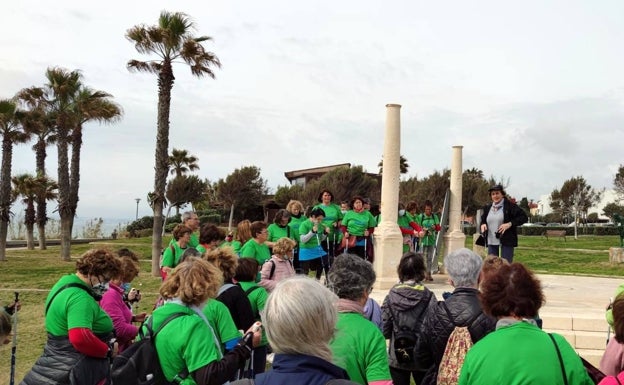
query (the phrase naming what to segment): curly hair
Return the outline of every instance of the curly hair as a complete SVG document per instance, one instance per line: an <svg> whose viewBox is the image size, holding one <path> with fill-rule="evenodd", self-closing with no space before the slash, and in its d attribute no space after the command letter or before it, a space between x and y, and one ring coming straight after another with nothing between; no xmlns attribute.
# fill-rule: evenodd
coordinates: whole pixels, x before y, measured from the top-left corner
<svg viewBox="0 0 624 385"><path fill-rule="evenodd" d="M273 246L273 254L275 255L282 256L293 250L296 245L295 241L291 239L286 237L282 237L275 242Z"/></svg>
<svg viewBox="0 0 624 385"><path fill-rule="evenodd" d="M287 205L286 208L287 211L292 214L293 211L295 207L298 207L299 209L299 213L302 214L304 210L303 204L300 201L296 200L290 200Z"/></svg>
<svg viewBox="0 0 624 385"><path fill-rule="evenodd" d="M240 282L254 282L256 278L258 272L259 264L257 260L253 258L240 258L238 261L238 265L236 269L235 279Z"/></svg>
<svg viewBox="0 0 624 385"><path fill-rule="evenodd" d="M341 254L335 258L335 260L328 273L328 286L339 298L352 300L356 301L362 298L363 294L372 287L376 279L376 275L370 262L364 260L359 256L351 254Z"/></svg>
<svg viewBox="0 0 624 385"><path fill-rule="evenodd" d="M118 258L110 251L106 249L92 249L85 252L76 262L76 270L84 275L102 276L107 280L120 275L121 268L121 264Z"/></svg>
<svg viewBox="0 0 624 385"><path fill-rule="evenodd" d="M218 268L222 272L224 281L228 282L235 276L238 263L238 257L231 248L227 247L225 248L219 248L214 250L208 251L204 254L203 259L204 259Z"/></svg>
<svg viewBox="0 0 624 385"><path fill-rule="evenodd" d="M363 198L360 196L355 196L351 199L350 204L353 209L354 207L355 202L359 200L363 205L364 203L364 198Z"/></svg>
<svg viewBox="0 0 624 385"><path fill-rule="evenodd" d="M329 194L331 198L330 202L332 202L334 201L334 197L333 193L329 190L327 189L323 189L319 194L317 198L318 203L319 202L322 202L322 198L325 193L327 193Z"/></svg>
<svg viewBox="0 0 624 385"><path fill-rule="evenodd" d="M0 343L1 345L4 340L4 338L8 337L11 333L12 327L11 317L2 309L0 309Z"/></svg>
<svg viewBox="0 0 624 385"><path fill-rule="evenodd" d="M172 232L173 237L176 241L178 240L186 234L191 234L192 230L188 227L182 224L177 224L174 228Z"/></svg>
<svg viewBox="0 0 624 385"><path fill-rule="evenodd" d="M215 266L201 259L193 257L189 257L188 259L178 265L168 276L161 286L160 291L161 296L166 299L179 298L183 303L196 306L202 304L209 298L214 298L222 284L223 280L221 273Z"/></svg>
<svg viewBox="0 0 624 385"><path fill-rule="evenodd" d="M414 211L418 209L418 205L416 201L410 201L406 206L406 211L410 212Z"/></svg>
<svg viewBox="0 0 624 385"><path fill-rule="evenodd" d="M520 263L511 263L513 264L501 266L496 273L490 275L483 283L479 297L484 311L487 314L497 318L512 316L531 318L537 316L539 310L544 303L545 299L540 282L533 273Z"/></svg>
<svg viewBox="0 0 624 385"><path fill-rule="evenodd" d="M397 272L400 282L403 282L413 280L417 282L422 281L425 277L426 270L423 255L422 253L407 252L402 256L397 268Z"/></svg>
<svg viewBox="0 0 624 385"><path fill-rule="evenodd" d="M500 267L505 265L509 265L509 262L505 259L495 255L488 255L484 260L482 265L483 279L484 280L492 274L496 274L500 268Z"/></svg>

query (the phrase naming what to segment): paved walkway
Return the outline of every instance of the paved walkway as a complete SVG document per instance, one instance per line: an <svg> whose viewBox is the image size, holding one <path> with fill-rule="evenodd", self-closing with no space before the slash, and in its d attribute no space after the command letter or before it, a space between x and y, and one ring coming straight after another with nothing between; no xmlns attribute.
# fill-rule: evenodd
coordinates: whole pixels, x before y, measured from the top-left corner
<svg viewBox="0 0 624 385"><path fill-rule="evenodd" d="M624 282L624 278L607 278L565 275L553 275L537 274L541 281L546 298L546 303L540 313L566 313L602 316L611 296L612 297L617 287ZM453 287L448 285L448 275L433 275L434 281L425 285L435 293L438 298L442 299L442 293L446 291L452 291ZM387 290L374 290L371 296L381 304L387 293Z"/></svg>

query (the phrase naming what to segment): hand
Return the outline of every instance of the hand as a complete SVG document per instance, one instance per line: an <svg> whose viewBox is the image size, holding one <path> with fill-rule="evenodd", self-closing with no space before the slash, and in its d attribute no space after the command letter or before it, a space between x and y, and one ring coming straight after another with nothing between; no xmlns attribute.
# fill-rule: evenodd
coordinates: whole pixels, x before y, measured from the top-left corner
<svg viewBox="0 0 624 385"><path fill-rule="evenodd" d="M140 322L140 323L144 322L145 319L147 315L148 314L144 312L133 316L132 319L133 322Z"/></svg>
<svg viewBox="0 0 624 385"><path fill-rule="evenodd" d="M481 227L481 233L485 233L487 230L487 224L482 224Z"/></svg>
<svg viewBox="0 0 624 385"><path fill-rule="evenodd" d="M419 239L420 238L423 238L425 236L425 232L424 231L420 231L418 234Z"/></svg>
<svg viewBox="0 0 624 385"><path fill-rule="evenodd" d="M315 225L312 227L312 230L315 234L318 230L318 226L317 224L313 224Z"/></svg>
<svg viewBox="0 0 624 385"><path fill-rule="evenodd" d="M507 222L509 223L504 223L499 226L498 231L498 232L502 234L512 226L511 222Z"/></svg>
<svg viewBox="0 0 624 385"><path fill-rule="evenodd" d="M325 227L324 232L326 233L324 234L329 234L331 230L330 229L329 227Z"/></svg>
<svg viewBox="0 0 624 385"><path fill-rule="evenodd" d="M344 233L344 238L348 238L349 237L349 233L347 232Z"/></svg>
<svg viewBox="0 0 624 385"><path fill-rule="evenodd" d="M256 322L247 330L245 334L252 333L253 335L252 341L253 345L254 348L258 346L259 345L261 341L262 331L262 325L260 321Z"/></svg>
<svg viewBox="0 0 624 385"><path fill-rule="evenodd" d="M136 289L135 288L131 288L131 289L129 292L127 297L129 302L137 302L141 300L141 296L140 292Z"/></svg>
<svg viewBox="0 0 624 385"><path fill-rule="evenodd" d="M4 307L5 311L10 315L12 315L16 312L14 311L19 311L21 308L21 304L18 300L18 302L14 302Z"/></svg>

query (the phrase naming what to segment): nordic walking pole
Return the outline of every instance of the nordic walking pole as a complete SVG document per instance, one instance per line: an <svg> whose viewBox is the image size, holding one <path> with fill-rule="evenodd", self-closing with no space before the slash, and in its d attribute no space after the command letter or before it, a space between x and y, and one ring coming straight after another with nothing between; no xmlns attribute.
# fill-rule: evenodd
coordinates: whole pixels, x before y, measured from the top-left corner
<svg viewBox="0 0 624 385"><path fill-rule="evenodd" d="M367 244L368 236L365 236L364 241L364 258L367 262L368 261L367 248Z"/></svg>
<svg viewBox="0 0 624 385"><path fill-rule="evenodd" d="M13 321L13 334L11 359L10 378L10 385L15 385L15 371L16 359L17 337L17 330L18 318L17 314L18 310L17 308L19 299L18 300L19 294L18 292L14 292L15 296L14 308Z"/></svg>

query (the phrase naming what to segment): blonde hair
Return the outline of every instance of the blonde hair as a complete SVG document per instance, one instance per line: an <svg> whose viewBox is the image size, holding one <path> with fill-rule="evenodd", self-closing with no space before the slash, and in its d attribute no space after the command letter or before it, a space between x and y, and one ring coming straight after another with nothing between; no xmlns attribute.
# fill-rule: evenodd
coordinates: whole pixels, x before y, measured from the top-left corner
<svg viewBox="0 0 624 385"><path fill-rule="evenodd" d="M296 200L290 200L287 205L286 208L286 210L290 213L292 213L294 207L298 207L299 209L300 214L303 214L304 210L303 204L300 201Z"/></svg>
<svg viewBox="0 0 624 385"><path fill-rule="evenodd" d="M240 242L241 246L247 241L252 238L251 231L251 222L246 219L238 223L236 233L234 239Z"/></svg>
<svg viewBox="0 0 624 385"><path fill-rule="evenodd" d="M212 264L221 270L224 280L227 281L231 280L235 276L238 263L238 257L231 248L227 247L225 248L219 248L212 250L206 251L203 256L203 259Z"/></svg>
<svg viewBox="0 0 624 385"><path fill-rule="evenodd" d="M209 298L213 298L217 295L218 288L222 286L223 280L221 272L213 265L199 258L190 257L176 267L162 284L160 289L160 293L165 299L178 298L184 303L190 305L199 305L205 302Z"/></svg>
<svg viewBox="0 0 624 385"><path fill-rule="evenodd" d="M281 237L283 238L278 239L273 246L273 254L275 255L282 256L293 250L296 245L295 241L291 239L286 237Z"/></svg>
<svg viewBox="0 0 624 385"><path fill-rule="evenodd" d="M335 305L337 298L332 292L315 280L307 277L295 276L279 282L268 298L264 309L261 315L269 342L275 353L296 354L304 354L318 357L331 362L332 356L329 341L334 337L337 318L337 311Z"/></svg>

